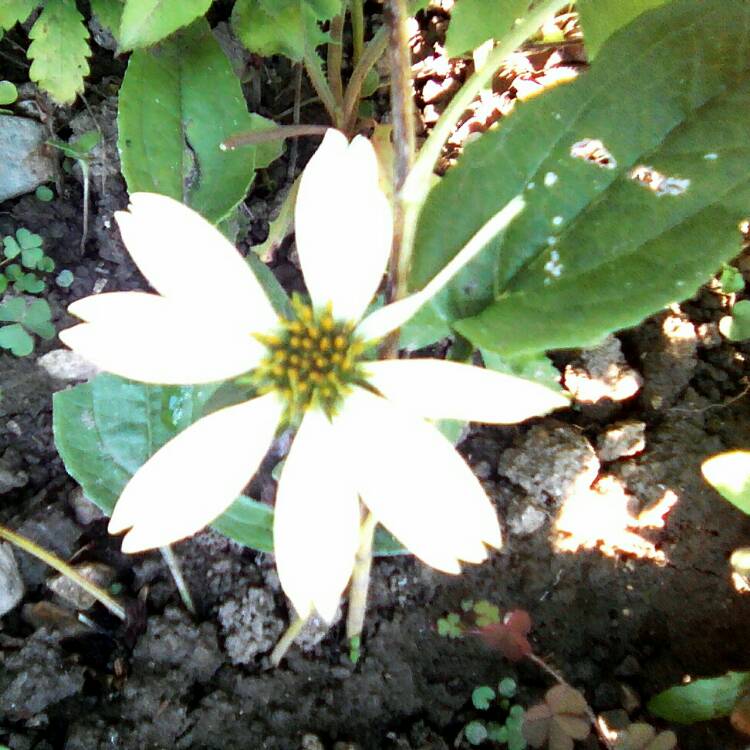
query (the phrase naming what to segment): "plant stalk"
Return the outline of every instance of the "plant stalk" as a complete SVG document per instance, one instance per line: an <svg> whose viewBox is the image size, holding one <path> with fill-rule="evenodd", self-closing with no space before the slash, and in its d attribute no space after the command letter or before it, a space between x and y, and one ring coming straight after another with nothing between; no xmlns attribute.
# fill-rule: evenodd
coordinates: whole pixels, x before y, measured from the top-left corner
<svg viewBox="0 0 750 750"><path fill-rule="evenodd" d="M568 4L570 0L543 0L512 28L486 58L485 64L467 80L441 115L421 149L403 187L403 199L405 207L404 232L401 250L402 268L408 269L413 248L417 222L431 185L431 178L445 142L454 130L458 122L473 101L488 84L504 60L542 26L549 16Z"/></svg>
<svg viewBox="0 0 750 750"><path fill-rule="evenodd" d="M193 600L183 574L178 560L170 546L164 546L159 549L170 571L182 601L186 608L191 614L195 615L196 611Z"/></svg>
<svg viewBox="0 0 750 750"><path fill-rule="evenodd" d="M335 127L341 128L342 124L342 111L324 75L320 59L314 49L307 48L303 60L306 72L322 103L329 115Z"/></svg>
<svg viewBox="0 0 750 750"><path fill-rule="evenodd" d="M388 27L382 26L364 48L363 52L352 73L344 95L343 108L343 130L348 133L353 129L356 119L362 89L366 76L386 50L388 43Z"/></svg>
<svg viewBox="0 0 750 750"><path fill-rule="evenodd" d="M355 66L358 64L362 56L364 48L364 31L365 27L364 10L364 4L363 0L351 0L350 9L352 30L353 42L353 61Z"/></svg>
<svg viewBox="0 0 750 750"><path fill-rule="evenodd" d="M339 108L343 107L343 85L342 74L343 52L343 35L346 7L347 3L345 1L342 6L342 13L331 20L329 33L330 39L327 46L327 74L330 88Z"/></svg>
<svg viewBox="0 0 750 750"><path fill-rule="evenodd" d="M372 513L368 514L360 529L360 545L355 560L349 592L349 604L346 625L346 632L347 638L352 646L352 654L359 655L359 645L364 624L372 560L373 539L377 521Z"/></svg>
<svg viewBox="0 0 750 750"><path fill-rule="evenodd" d="M125 610L121 605L102 588L83 576L71 566L55 555L34 542L4 526L0 526L0 538L4 539L53 568L87 592L97 600L118 618L124 621L127 617Z"/></svg>
<svg viewBox="0 0 750 750"><path fill-rule="evenodd" d="M295 615L294 619L275 646L269 658L272 666L277 667L286 654L293 643L303 629L307 622L307 618L301 618Z"/></svg>

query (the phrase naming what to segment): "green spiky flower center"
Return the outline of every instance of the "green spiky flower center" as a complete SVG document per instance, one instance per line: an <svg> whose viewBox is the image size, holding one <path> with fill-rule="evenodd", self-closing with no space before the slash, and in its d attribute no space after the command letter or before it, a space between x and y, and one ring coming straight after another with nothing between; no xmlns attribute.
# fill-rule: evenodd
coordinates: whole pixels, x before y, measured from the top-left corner
<svg viewBox="0 0 750 750"><path fill-rule="evenodd" d="M364 342L353 334L353 324L335 321L330 307L319 313L296 296L291 299L293 317L280 319L280 329L272 334L255 334L256 338L268 349L267 353L253 374L254 384L260 393L275 392L287 403L287 419L291 421L312 407L319 407L330 416L335 413L354 383L363 383L364 377L360 358L365 348Z"/></svg>

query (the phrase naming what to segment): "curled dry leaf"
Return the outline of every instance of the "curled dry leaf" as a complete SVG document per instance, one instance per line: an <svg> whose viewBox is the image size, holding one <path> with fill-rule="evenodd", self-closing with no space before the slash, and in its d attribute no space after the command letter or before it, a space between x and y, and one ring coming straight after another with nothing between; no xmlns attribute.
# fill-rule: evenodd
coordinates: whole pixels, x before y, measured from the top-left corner
<svg viewBox="0 0 750 750"><path fill-rule="evenodd" d="M676 735L671 731L657 732L653 726L644 722L632 724L625 730L619 734L615 744L615 750L673 750L677 744Z"/></svg>
<svg viewBox="0 0 750 750"><path fill-rule="evenodd" d="M540 748L547 744L548 750L574 750L574 740L583 740L589 735L591 728L587 712L588 707L584 696L578 691L566 685L558 685L547 691L544 703L534 706L526 711L522 729L524 738L531 748Z"/></svg>
<svg viewBox="0 0 750 750"><path fill-rule="evenodd" d="M525 610L514 610L507 613L502 623L494 623L469 631L480 636L487 645L498 650L508 659L515 662L532 653L532 648L526 636L531 628L531 618Z"/></svg>

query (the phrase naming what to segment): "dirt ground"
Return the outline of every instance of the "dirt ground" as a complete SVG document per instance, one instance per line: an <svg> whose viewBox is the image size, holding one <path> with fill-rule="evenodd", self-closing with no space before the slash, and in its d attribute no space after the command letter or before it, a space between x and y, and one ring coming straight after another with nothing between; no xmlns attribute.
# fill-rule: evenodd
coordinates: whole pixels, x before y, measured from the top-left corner
<svg viewBox="0 0 750 750"><path fill-rule="evenodd" d="M459 737L466 722L483 717L470 702L473 688L511 675L519 684L519 704L537 703L552 682L531 663L512 664L475 637L448 639L437 634L437 620L469 598L531 613L533 648L585 694L596 712L628 711L633 720L643 716L648 697L685 679L750 668L745 639L750 613L750 597L734 590L728 560L732 550L750 541L750 522L701 480L700 461L726 448L750 446L750 398L746 395L748 346L726 343L716 328L727 302L715 290L705 289L695 299L657 315L591 352L556 352L554 362L577 401L571 410L519 426L469 429L459 447L493 498L505 529L506 545L483 566L469 566L460 578L440 574L407 557L381 558L375 564L362 656L356 667L349 662L341 619L330 632L307 631L278 670L269 668L268 654L288 622L289 612L269 555L252 552L209 532L175 546L200 613L192 618L183 607L160 555L123 556L106 533L106 522L67 476L52 442L51 394L78 381L80 373L51 373L39 359L62 345L56 340L43 343L31 357L18 359L0 352L0 521L69 559L103 565L132 613L126 627L95 606L81 623L72 604L48 588L51 571L22 553L16 553L26 592L22 603L0 621L0 741L13 749L140 750L147 748L265 748L269 750L436 750L469 745ZM24 226L44 236L46 253L76 275L68 290L51 286L48 297L58 330L73 322L64 311L69 302L98 290L145 288L116 234L111 214L128 202L114 151L113 99L102 96L90 108L107 137L102 171L93 174L91 226L84 253L80 253L81 189L75 176L65 175L62 195L46 205L29 196L0 205L0 236ZM250 225L243 247L263 241L289 167L285 157L260 176L247 202ZM741 750L748 745L723 720L676 729L682 750ZM273 263L276 275L288 289L300 283L293 256L286 245ZM272 501L274 482L267 474L254 481L251 493ZM302 144L299 161L302 166L312 146Z"/></svg>

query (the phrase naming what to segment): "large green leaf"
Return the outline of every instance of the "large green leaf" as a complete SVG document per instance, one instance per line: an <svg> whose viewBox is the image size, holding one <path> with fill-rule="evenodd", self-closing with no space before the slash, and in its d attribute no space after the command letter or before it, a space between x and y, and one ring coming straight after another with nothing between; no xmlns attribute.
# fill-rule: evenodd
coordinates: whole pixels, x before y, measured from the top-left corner
<svg viewBox="0 0 750 750"><path fill-rule="evenodd" d="M123 0L91 0L91 10L101 24L116 36L119 32L120 25L124 8Z"/></svg>
<svg viewBox="0 0 750 750"><path fill-rule="evenodd" d="M264 165L277 156L280 148L276 143L272 148L244 147L226 151L220 149L220 144L232 134L273 126L266 119L248 113L239 81L205 20L199 20L153 49L136 51L132 54L121 90L118 118L119 142L123 172L130 191L147 191L165 194L188 204L214 223L218 223L244 198L259 162Z"/></svg>
<svg viewBox="0 0 750 750"><path fill-rule="evenodd" d="M151 0L126 0L121 19L118 37L121 50L129 50L153 45L179 29L186 26L206 12L211 4L212 0Z"/></svg>
<svg viewBox="0 0 750 750"><path fill-rule="evenodd" d="M547 349L592 345L614 330L632 325L667 304L690 296L722 263L739 252L738 222L747 214L750 203L750 128L744 114L750 106L749 4L737 0L680 0L643 14L608 40L589 72L575 82L522 105L498 128L467 147L465 154L428 197L418 229L411 284L418 289L512 198L522 192L527 206L502 237L485 250L484 271L494 259L495 290L491 295L479 260L467 267L434 304L439 314L474 344L510 357L529 356ZM642 169L640 181L631 176L639 166L659 170L650 186ZM467 304L476 308L466 316Z"/></svg>
<svg viewBox="0 0 750 750"><path fill-rule="evenodd" d="M699 679L685 685L676 686L660 693L650 700L647 707L652 714L668 721L687 724L702 721L706 721L730 715L737 700L750 686L750 672L730 672L718 678Z"/></svg>
<svg viewBox="0 0 750 750"><path fill-rule="evenodd" d="M106 514L110 515L124 487L139 467L165 443L210 410L217 384L202 386L153 386L126 380L110 374L100 374L93 381L53 394L53 427L55 443L68 472L82 487L86 496ZM266 552L273 551L273 510L265 504L241 495L212 525L214 529L246 546ZM384 530L379 529L376 538L376 554L387 555L403 554L404 548Z"/></svg>
<svg viewBox="0 0 750 750"><path fill-rule="evenodd" d="M598 53L604 42L616 31L629 23L640 14L665 3L670 0L577 0L576 5L584 35L585 46L589 59L593 59Z"/></svg>
<svg viewBox="0 0 750 750"><path fill-rule="evenodd" d="M40 4L41 0L4 0L0 4L0 33L13 27L16 23L25 21L36 7Z"/></svg>
<svg viewBox="0 0 750 750"><path fill-rule="evenodd" d="M460 0L453 9L446 39L446 54L451 58L478 47L488 39L501 39L513 27L515 20L527 13L531 0Z"/></svg>
<svg viewBox="0 0 750 750"><path fill-rule="evenodd" d="M89 34L81 14L76 7L75 0L46 0L42 11L28 34L32 42L28 50L28 56L33 62L29 72L30 78L59 102L65 104L73 103L78 93L83 92L83 80L90 70L86 59L91 53L88 43Z"/></svg>
<svg viewBox="0 0 750 750"><path fill-rule="evenodd" d="M341 0L237 0L233 10L231 22L235 33L250 52L265 56L282 54L294 60L301 60L307 48L312 48L324 42L327 37L320 29L318 21L326 20L341 12Z"/></svg>

